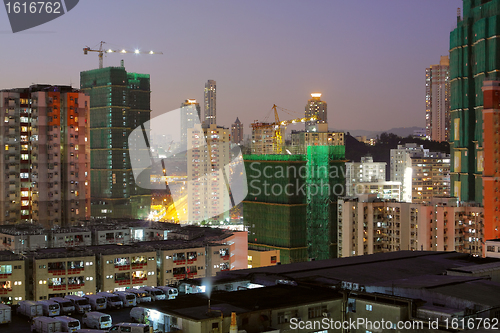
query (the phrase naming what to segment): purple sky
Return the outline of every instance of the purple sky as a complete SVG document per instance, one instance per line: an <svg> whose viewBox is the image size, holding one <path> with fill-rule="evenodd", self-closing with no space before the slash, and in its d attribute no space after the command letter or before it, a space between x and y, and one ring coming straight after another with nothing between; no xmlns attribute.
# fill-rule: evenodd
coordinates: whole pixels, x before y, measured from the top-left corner
<svg viewBox="0 0 500 333"><path fill-rule="evenodd" d="M35 83L68 84L79 86L79 71L97 68L98 61L96 52L84 57L82 47L96 47L101 40L108 42L110 47L162 51L163 55L109 54L104 60L104 66L118 66L122 58L128 71L151 74L152 104L153 115L157 115L178 108L186 98L197 98L202 104L204 84L209 79L217 80L217 124L228 126L238 116L245 125L245 133L250 134L249 124L256 119L263 120L274 104L302 114L311 92L320 91L328 105L329 128L352 130L357 129L382 130L405 126L424 126L425 105L424 101L425 67L439 62L440 56L448 54L450 31L456 26L456 8L462 6L461 0L349 0L300 1L282 0L222 1L123 0L82 0L72 11L44 25L16 34L12 34L5 9L0 9L0 38L2 46L0 66L0 89L25 86Z"/></svg>

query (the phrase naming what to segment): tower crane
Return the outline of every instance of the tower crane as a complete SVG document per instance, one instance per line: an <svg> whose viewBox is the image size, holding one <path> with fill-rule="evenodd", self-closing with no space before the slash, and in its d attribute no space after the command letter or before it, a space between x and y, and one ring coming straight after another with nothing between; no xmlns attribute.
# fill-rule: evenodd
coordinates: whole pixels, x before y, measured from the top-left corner
<svg viewBox="0 0 500 333"><path fill-rule="evenodd" d="M279 107L274 104L272 110L274 111L275 121L274 123L260 122L256 121L250 125L253 130L259 129L270 128L274 129L273 138L273 150L278 154L282 154L283 148L283 142L282 127L286 128L290 124L302 123L310 121L318 120L318 116L314 115L310 117L304 117L280 121L278 113L277 108L284 109Z"/></svg>
<svg viewBox="0 0 500 333"><path fill-rule="evenodd" d="M155 52L153 51L145 52L137 50L137 49L133 51L123 49L119 50L107 49L107 50L103 48L104 41L100 41L99 49L91 49L90 47L86 46L83 50L85 55L87 55L89 51L90 52L98 52L99 62L99 69L103 69L103 55L106 53L119 53L124 54L124 53L145 54L164 54L161 52Z"/></svg>

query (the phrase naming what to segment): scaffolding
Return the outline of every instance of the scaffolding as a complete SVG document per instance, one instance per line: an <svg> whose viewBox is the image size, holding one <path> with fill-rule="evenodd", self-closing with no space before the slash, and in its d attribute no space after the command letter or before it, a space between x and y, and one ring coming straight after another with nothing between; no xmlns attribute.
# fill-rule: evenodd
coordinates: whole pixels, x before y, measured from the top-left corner
<svg viewBox="0 0 500 333"><path fill-rule="evenodd" d="M344 195L345 189L345 163L342 161L345 156L345 146L309 146L307 149L307 160L308 176L306 180L307 188L307 212L306 216L307 232L307 243L308 255L310 259L318 260L331 258L336 250L336 241L337 219L336 209L337 205L337 197Z"/></svg>
<svg viewBox="0 0 500 333"><path fill-rule="evenodd" d="M482 170L477 162L477 156L482 153L482 120L483 98L482 87L485 80L500 80L500 43L496 37L500 34L500 0L464 0L463 7L463 19L457 16L457 26L450 34L450 85L451 133L450 137L451 145L451 195L457 194L462 201L469 201L482 202Z"/></svg>
<svg viewBox="0 0 500 333"><path fill-rule="evenodd" d="M81 88L90 98L90 114L91 184L92 216L126 217L144 217L148 215L151 201L150 191L136 186L132 172L128 148L128 137L131 131L150 120L150 78L149 74L127 73L124 67L108 67L97 69L81 72L80 76Z"/></svg>
<svg viewBox="0 0 500 333"><path fill-rule="evenodd" d="M282 263L300 262L312 259L324 259L336 257L337 197L344 194L345 182L345 146L310 146L306 155L244 155L248 187L248 194L243 207L245 222L249 229L249 247L255 249L279 249Z"/></svg>

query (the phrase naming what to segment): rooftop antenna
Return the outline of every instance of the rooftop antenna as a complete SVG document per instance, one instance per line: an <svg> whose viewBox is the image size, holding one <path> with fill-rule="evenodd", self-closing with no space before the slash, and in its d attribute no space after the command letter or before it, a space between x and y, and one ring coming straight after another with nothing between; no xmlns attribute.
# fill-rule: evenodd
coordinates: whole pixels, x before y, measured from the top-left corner
<svg viewBox="0 0 500 333"><path fill-rule="evenodd" d="M461 8L459 8L461 7L457 8L457 23L461 21Z"/></svg>

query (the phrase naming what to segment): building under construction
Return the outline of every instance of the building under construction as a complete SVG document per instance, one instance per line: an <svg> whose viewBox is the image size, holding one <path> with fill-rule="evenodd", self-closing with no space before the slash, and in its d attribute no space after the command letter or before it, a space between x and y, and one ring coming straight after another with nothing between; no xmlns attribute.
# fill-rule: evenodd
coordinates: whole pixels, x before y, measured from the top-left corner
<svg viewBox="0 0 500 333"><path fill-rule="evenodd" d="M337 198L344 195L345 183L345 146L309 146L305 155L244 155L248 187L248 193L243 206L245 223L248 227L248 239L249 249L258 250L269 250L280 249L282 264L288 263L325 259L336 257L337 239L336 233L337 225Z"/></svg>
<svg viewBox="0 0 500 333"><path fill-rule="evenodd" d="M127 217L142 218L148 216L151 203L151 195L150 190L136 186L130 163L128 137L131 131L143 124L147 126L150 119L150 79L149 74L126 73L125 67L108 67L81 72L81 88L90 98L91 193L91 215L95 217Z"/></svg>

